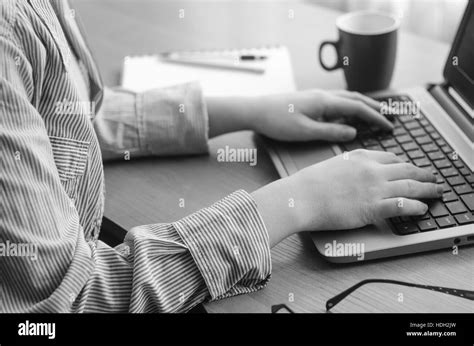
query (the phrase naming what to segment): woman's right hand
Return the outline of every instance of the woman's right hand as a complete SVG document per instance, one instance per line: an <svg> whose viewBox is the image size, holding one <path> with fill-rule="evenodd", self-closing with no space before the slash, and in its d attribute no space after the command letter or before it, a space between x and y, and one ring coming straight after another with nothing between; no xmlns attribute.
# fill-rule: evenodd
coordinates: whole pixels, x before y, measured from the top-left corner
<svg viewBox="0 0 474 346"><path fill-rule="evenodd" d="M268 230L272 246L293 232L309 230L336 230L357 228L384 219L396 216L415 215L423 215L429 207L418 199L439 198L442 194L442 187L436 184L436 178L431 172L402 161L394 154L380 151L356 150L332 158L304 169L291 176L268 185L254 192L253 194Z"/></svg>

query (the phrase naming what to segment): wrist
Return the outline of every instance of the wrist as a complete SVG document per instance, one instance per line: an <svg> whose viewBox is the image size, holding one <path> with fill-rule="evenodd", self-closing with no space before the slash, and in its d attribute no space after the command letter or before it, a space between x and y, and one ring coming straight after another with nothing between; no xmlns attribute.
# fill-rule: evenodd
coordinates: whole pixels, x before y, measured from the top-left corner
<svg viewBox="0 0 474 346"><path fill-rule="evenodd" d="M259 212L264 222L268 232L271 246L275 245L279 242L292 234L301 231L301 220L298 219L298 215L294 207L294 201L293 194L291 190L288 177L269 184L255 191L251 194L255 201Z"/></svg>
<svg viewBox="0 0 474 346"><path fill-rule="evenodd" d="M288 180L289 189L294 195L294 201L293 216L297 230L297 232L306 231L318 231L326 229L325 227L328 209L327 208L331 203L331 198L324 193L324 182L313 176L309 179L303 172L303 170L287 178Z"/></svg>
<svg viewBox="0 0 474 346"><path fill-rule="evenodd" d="M241 109L241 114L239 114L240 120L244 128L254 131L259 132L259 121L262 110L261 103L261 98L256 96L250 96L248 97L244 97L240 99Z"/></svg>
<svg viewBox="0 0 474 346"><path fill-rule="evenodd" d="M209 137L214 137L226 133L245 130L255 130L255 114L257 111L257 105L258 103L254 97L207 97L206 100L209 122Z"/></svg>

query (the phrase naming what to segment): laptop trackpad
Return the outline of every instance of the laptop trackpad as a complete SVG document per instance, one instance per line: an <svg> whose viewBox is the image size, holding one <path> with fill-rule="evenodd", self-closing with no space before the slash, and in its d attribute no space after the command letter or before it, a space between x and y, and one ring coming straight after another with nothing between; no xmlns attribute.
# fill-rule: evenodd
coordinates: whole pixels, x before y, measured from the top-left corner
<svg viewBox="0 0 474 346"><path fill-rule="evenodd" d="M333 145L326 142L314 141L315 142L295 143L278 143L277 151L289 174L293 174L297 171L314 164L330 158L336 155L332 147Z"/></svg>

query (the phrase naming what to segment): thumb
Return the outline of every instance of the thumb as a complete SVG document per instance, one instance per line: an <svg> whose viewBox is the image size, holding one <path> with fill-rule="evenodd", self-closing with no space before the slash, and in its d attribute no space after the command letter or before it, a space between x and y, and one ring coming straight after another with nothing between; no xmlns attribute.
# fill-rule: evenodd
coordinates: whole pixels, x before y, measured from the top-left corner
<svg viewBox="0 0 474 346"><path fill-rule="evenodd" d="M328 123L315 121L301 114L300 123L303 128L301 132L302 132L302 140L322 140L334 142L347 141L353 140L356 137L357 133L356 129L350 126L344 124Z"/></svg>

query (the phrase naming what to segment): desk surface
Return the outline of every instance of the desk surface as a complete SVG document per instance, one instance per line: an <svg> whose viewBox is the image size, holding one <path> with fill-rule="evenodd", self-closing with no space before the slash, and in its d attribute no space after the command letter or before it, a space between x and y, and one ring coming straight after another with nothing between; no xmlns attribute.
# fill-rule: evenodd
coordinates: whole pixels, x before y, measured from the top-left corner
<svg viewBox="0 0 474 346"><path fill-rule="evenodd" d="M289 47L298 88L344 88L342 72L326 72L320 68L316 55L317 46L322 40L336 38L335 20L338 12L301 2L217 2L109 0L74 0L75 5L84 22L89 41L107 85L118 85L123 57L130 54L145 54L178 49L240 48L271 44L283 44ZM240 132L213 139L210 144L211 152L209 156L175 158L159 158L106 164L105 169L107 194L105 215L126 230L140 224L173 221L212 203L237 189L254 190L279 177L263 148L258 147L258 164L254 167L236 163L217 163L216 149L228 145L238 147L256 145L250 132ZM465 289L474 287L472 268L474 248L461 248L458 255L453 255L449 249L428 253L347 265L330 264L320 257L306 234L299 234L286 239L272 250L273 270L272 279L266 288L255 293L208 304L207 309L211 312L269 312L272 304L287 303L298 312L324 312L325 301L363 278L385 278ZM333 312L473 312L474 305L471 301L417 289L381 284L372 284L358 290L335 308ZM400 36L397 63L392 87L410 86L441 79L441 71L449 46L402 32ZM185 18L179 19L179 9L184 9ZM178 207L181 197L185 202L185 208ZM288 18L289 11L293 11L294 19ZM154 212L150 212L150 205L154 206Z"/></svg>

